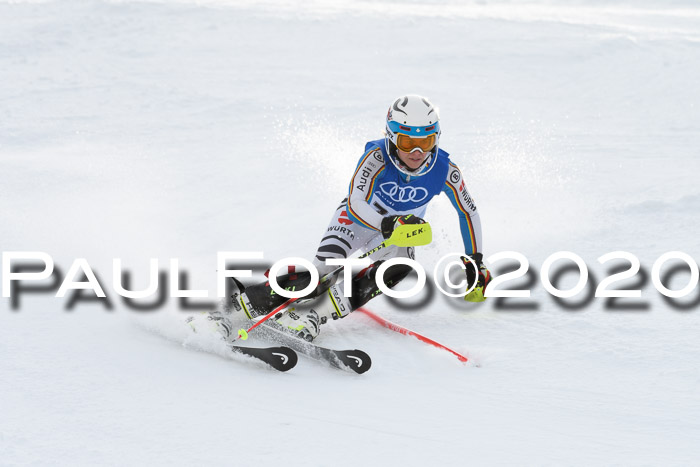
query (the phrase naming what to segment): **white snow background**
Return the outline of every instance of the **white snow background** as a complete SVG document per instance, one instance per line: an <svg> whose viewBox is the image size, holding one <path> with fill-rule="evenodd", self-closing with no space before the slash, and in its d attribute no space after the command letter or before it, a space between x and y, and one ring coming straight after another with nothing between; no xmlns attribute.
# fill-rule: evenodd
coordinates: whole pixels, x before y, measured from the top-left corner
<svg viewBox="0 0 700 467"><path fill-rule="evenodd" d="M609 311L600 297L577 311L563 308L536 281L530 301L540 309L527 311L497 310L495 299L476 306L438 296L420 311L400 311L383 296L369 303L375 312L467 354L479 367L462 365L450 355L384 329L357 313L323 328L317 342L333 347L365 349L373 358L373 369L361 376L332 370L302 357L295 370L282 374L239 356L230 356L213 336L188 337L180 322L185 315L173 300L162 310L145 314L126 309L111 288L111 258L122 258L137 288L147 285L148 258L178 258L193 287L215 293L216 251L263 251L269 263L286 256L311 257L367 140L380 138L389 102L406 93L426 94L442 110L442 146L462 169L481 212L486 255L511 249L527 255L535 272L550 253L569 249L585 259L598 282L610 272L596 258L619 249L637 254L648 273L658 256L674 249L700 259L700 91L700 7L696 1L457 2L225 1L0 1L0 246L3 251L46 251L65 274L74 258L87 258L115 305L111 313L98 303L81 303L71 312L53 294L22 295L20 311L11 311L9 298L0 300L0 465L163 465L342 466L375 465L700 466L700 320L697 307L684 311L669 306L649 282L642 287L646 311ZM461 250L456 214L443 196L428 211L436 242L417 251L419 261L430 271L441 255ZM681 288L689 276L679 274L673 288ZM572 273L560 287L576 282Z"/></svg>

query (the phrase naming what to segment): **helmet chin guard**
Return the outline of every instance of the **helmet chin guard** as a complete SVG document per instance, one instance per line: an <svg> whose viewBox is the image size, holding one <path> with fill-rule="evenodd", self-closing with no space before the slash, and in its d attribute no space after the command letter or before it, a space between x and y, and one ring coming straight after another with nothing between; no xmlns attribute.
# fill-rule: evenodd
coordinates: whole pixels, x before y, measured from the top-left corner
<svg viewBox="0 0 700 467"><path fill-rule="evenodd" d="M391 162L400 172L411 177L418 177L426 174L435 166L434 161L437 156L440 134L441 134L438 111L426 98L414 94L397 98L389 108L386 119L386 132L385 141L386 151ZM428 151L428 155L421 166L412 170L402 163L398 155L398 141L399 135L406 135L405 141L419 141L434 134L435 145ZM421 147L421 151L425 152Z"/></svg>

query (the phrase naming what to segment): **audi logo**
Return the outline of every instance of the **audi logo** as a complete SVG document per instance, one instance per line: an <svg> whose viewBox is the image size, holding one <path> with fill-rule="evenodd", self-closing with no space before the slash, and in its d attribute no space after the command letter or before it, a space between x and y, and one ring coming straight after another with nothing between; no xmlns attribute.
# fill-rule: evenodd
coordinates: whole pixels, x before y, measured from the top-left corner
<svg viewBox="0 0 700 467"><path fill-rule="evenodd" d="M396 202L419 202L425 200L428 195L427 189L420 187L414 187L408 186L400 188L396 182L387 182L380 185L380 189L384 194L388 195L390 199Z"/></svg>

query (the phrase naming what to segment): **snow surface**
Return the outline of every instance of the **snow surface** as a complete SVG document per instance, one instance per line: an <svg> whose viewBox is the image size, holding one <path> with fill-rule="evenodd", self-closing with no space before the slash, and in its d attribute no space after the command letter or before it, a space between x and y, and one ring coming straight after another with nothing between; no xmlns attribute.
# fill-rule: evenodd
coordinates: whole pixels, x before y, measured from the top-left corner
<svg viewBox="0 0 700 467"><path fill-rule="evenodd" d="M2 251L46 251L65 274L74 258L87 258L111 296L112 312L97 303L79 303L72 312L50 293L21 297L21 311L11 311L9 299L0 299L0 465L529 465L698 465L700 454L700 320L697 306L685 311L669 307L648 281L642 288L647 311L608 311L600 298L575 311L559 306L536 280L531 300L538 310L499 310L495 300L471 306L439 296L419 311L400 311L383 296L370 303L374 312L467 354L479 367L461 365L453 356L384 329L359 314L325 326L318 342L340 348L361 348L373 356L373 368L363 376L345 374L304 359L289 373L282 374L229 354L211 335L188 336L179 322L185 315L172 300L159 312L128 311L111 288L111 259L122 258L138 287L146 287L148 258L179 258L192 287L215 292L216 251L264 251L267 262L289 256L311 257L367 140L380 137L386 108L394 97L407 93L427 94L442 110L443 146L462 169L481 211L487 255L510 249L527 255L536 273L547 255L570 249L585 259L598 281L608 273L595 259L616 249L636 253L647 273L660 254L677 249L700 259L700 190L696 181L700 168L700 9L696 1L395 2L285 1L5 1L0 1L0 240ZM456 217L444 196L427 212L437 240L417 253L427 270L444 254L461 249Z"/></svg>

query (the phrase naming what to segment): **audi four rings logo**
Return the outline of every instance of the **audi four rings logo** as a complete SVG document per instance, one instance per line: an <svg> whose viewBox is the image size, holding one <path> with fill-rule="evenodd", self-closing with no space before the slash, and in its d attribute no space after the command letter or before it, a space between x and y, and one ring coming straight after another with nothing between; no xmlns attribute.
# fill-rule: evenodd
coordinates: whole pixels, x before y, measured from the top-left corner
<svg viewBox="0 0 700 467"><path fill-rule="evenodd" d="M419 187L413 187L409 186L400 188L396 182L387 182L380 185L382 192L389 196L390 199L396 202L420 202L427 198L428 194L427 188Z"/></svg>

